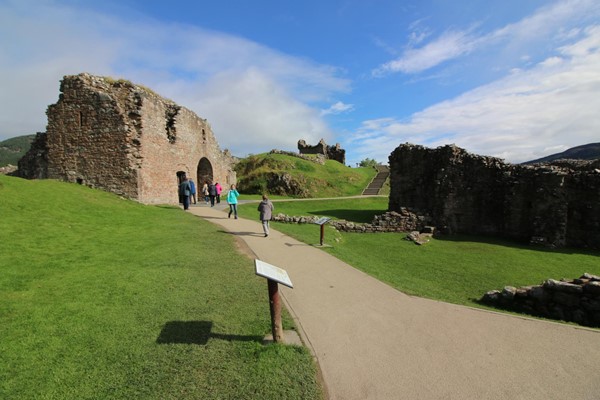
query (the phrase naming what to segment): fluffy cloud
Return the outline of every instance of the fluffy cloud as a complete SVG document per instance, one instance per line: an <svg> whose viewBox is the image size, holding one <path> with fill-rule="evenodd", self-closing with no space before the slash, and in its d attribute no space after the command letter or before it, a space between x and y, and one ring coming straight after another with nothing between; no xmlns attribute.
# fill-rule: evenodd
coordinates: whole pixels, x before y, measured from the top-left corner
<svg viewBox="0 0 600 400"><path fill-rule="evenodd" d="M329 108L321 110L321 115L338 114L348 112L353 110L354 106L351 104L346 104L340 101L338 101L329 107Z"/></svg>
<svg viewBox="0 0 600 400"><path fill-rule="evenodd" d="M239 155L265 150L265 143L274 148L294 149L299 138L312 141L331 137L332 133L322 118L320 108L314 104L320 104L332 95L349 90L349 81L337 77L339 72L336 68L289 56L243 38L189 26L164 23L137 15L135 20L124 20L80 7L76 8L53 2L38 1L35 5L26 0L0 3L0 36L13 40L3 40L0 46L0 105L4 111L0 117L0 139L45 130L45 112L47 105L57 101L59 82L63 75L85 72L124 78L146 86L190 109L210 122L222 146Z"/></svg>
<svg viewBox="0 0 600 400"><path fill-rule="evenodd" d="M403 142L419 143L434 147L452 143L476 153L502 157L511 162L522 162L548 154L547 150L558 151L574 146L597 141L600 130L599 98L600 86L600 26L592 26L580 32L579 40L559 48L555 55L526 70L516 70L509 76L466 93L453 99L439 103L413 115L406 122L388 118L365 121L353 140L369 150L381 161L385 161L394 147Z"/></svg>
<svg viewBox="0 0 600 400"><path fill-rule="evenodd" d="M517 53L531 47L533 42L540 41L547 42L550 36L554 35L557 28L572 21L593 20L600 15L600 4L594 0L569 0L557 2L545 7L540 8L536 13L515 23L509 24L492 32L484 34L475 34L475 26L465 30L447 31L427 43L423 40L431 35L428 31L426 35L419 31L411 33L408 46L401 56L383 64L372 71L373 76L380 77L393 73L413 74L422 72L475 51L489 50L491 46L510 42L509 46L501 51L511 50ZM424 43L420 48L413 46ZM420 30L421 21L417 25Z"/></svg>

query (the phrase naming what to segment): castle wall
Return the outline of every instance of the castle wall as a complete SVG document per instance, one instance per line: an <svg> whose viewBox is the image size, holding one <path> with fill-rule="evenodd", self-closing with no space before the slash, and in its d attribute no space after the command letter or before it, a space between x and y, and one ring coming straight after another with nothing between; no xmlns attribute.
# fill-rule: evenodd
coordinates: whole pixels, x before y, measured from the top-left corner
<svg viewBox="0 0 600 400"><path fill-rule="evenodd" d="M391 190L389 204L389 211L398 211L404 206L429 215L433 224L443 231L454 233L492 234L554 246L571 246L600 248L600 162L575 162L552 165L519 165L505 164L501 159L470 154L455 146L445 146L434 149L408 144L404 144L395 149L389 157Z"/></svg>
<svg viewBox="0 0 600 400"><path fill-rule="evenodd" d="M81 74L74 76L66 76L61 83L61 94L57 103L48 107L48 125L45 137L47 166L45 171L38 176L75 182L106 190L148 204L177 204L178 172L184 172L201 187L201 181L208 180L218 181L225 187L235 182L234 159L227 151L222 152L208 122L187 109L159 96L150 90L126 81ZM22 168L26 178L29 171L39 171L41 167L23 164Z"/></svg>

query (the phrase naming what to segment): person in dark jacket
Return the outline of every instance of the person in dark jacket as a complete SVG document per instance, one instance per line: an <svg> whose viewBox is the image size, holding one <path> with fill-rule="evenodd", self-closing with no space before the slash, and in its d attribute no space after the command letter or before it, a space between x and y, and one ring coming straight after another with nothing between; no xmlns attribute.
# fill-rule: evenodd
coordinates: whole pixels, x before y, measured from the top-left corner
<svg viewBox="0 0 600 400"><path fill-rule="evenodd" d="M262 200L258 207L258 211L260 212L260 219L262 223L265 238L270 234L269 227L269 222L272 218L272 214L274 207L272 203L266 195L262 195Z"/></svg>
<svg viewBox="0 0 600 400"><path fill-rule="evenodd" d="M186 176L183 176L182 181L179 186L179 195L182 200L184 208L184 210L188 210L190 203L190 196L192 191L191 188L189 181Z"/></svg>
<svg viewBox="0 0 600 400"><path fill-rule="evenodd" d="M208 187L209 196L211 205L211 207L214 207L215 203L215 199L217 195L217 191L215 186L212 182Z"/></svg>

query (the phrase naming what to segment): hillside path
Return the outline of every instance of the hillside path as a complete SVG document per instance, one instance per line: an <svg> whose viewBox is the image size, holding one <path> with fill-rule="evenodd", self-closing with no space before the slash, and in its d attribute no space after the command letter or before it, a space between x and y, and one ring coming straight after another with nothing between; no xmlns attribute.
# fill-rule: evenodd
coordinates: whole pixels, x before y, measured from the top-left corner
<svg viewBox="0 0 600 400"><path fill-rule="evenodd" d="M272 229L268 238L263 237L262 228L258 220L229 219L222 204L214 208L199 204L190 208L190 212L222 227L228 232L241 238L261 261L286 269L295 288L280 287L286 306L296 320L303 341L312 351L321 370L328 398L332 400L399 399L438 400L504 400L508 399L547 400L555 399L600 400L600 331L562 324L487 311L409 296L373 278L313 246L305 244ZM315 226L315 242L318 242L318 227Z"/></svg>

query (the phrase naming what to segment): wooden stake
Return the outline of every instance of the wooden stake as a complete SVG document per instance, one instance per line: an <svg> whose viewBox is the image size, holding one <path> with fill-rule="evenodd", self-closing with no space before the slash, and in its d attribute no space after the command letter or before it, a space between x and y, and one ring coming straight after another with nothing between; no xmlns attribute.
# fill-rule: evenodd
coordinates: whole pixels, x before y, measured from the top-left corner
<svg viewBox="0 0 600 400"><path fill-rule="evenodd" d="M275 343L279 343L283 342L283 330L281 318L281 304L278 289L278 284L275 280L268 279L268 287L270 307L273 340Z"/></svg>

